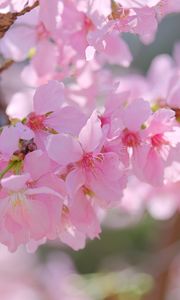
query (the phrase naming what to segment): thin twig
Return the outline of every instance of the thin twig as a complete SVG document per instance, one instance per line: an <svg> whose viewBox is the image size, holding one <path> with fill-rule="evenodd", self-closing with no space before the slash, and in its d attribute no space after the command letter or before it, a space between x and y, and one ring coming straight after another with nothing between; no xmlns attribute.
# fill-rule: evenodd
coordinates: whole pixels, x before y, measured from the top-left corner
<svg viewBox="0 0 180 300"><path fill-rule="evenodd" d="M5 60L0 66L0 73L1 73L9 68L14 62L13 60L9 59L7 60Z"/></svg>
<svg viewBox="0 0 180 300"><path fill-rule="evenodd" d="M1 131L1 126L3 126L9 123L8 116L7 118L6 111L6 106L3 93L0 88L0 133Z"/></svg>
<svg viewBox="0 0 180 300"><path fill-rule="evenodd" d="M37 0L32 6L28 6L24 8L24 9L19 12L11 13L11 12L4 14L0 13L0 38L2 38L6 32L11 26L15 21L17 18L18 17L23 15L29 12L39 5L39 1Z"/></svg>

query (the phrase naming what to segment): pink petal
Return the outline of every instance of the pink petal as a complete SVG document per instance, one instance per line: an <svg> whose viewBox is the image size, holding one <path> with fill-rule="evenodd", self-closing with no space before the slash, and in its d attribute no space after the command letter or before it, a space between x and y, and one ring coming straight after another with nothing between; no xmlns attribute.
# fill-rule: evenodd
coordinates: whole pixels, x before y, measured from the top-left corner
<svg viewBox="0 0 180 300"><path fill-rule="evenodd" d="M27 174L19 175L12 175L8 177L2 179L1 182L2 187L3 187L8 190L13 191L18 191L26 187L26 183L30 178L30 174L26 173Z"/></svg>
<svg viewBox="0 0 180 300"><path fill-rule="evenodd" d="M172 131L172 125L174 121L175 113L173 110L169 109L166 109L162 108L164 109L159 109L159 110L155 112L149 120L150 125L149 126L147 129L147 130L151 135L160 133L164 133L164 132L169 130L170 128Z"/></svg>
<svg viewBox="0 0 180 300"><path fill-rule="evenodd" d="M54 129L58 131L59 132L67 133L73 135L78 135L81 129L84 125L86 121L87 118L85 116L78 108L70 106L68 106L61 108L62 109L56 111L49 116L46 122L47 126Z"/></svg>
<svg viewBox="0 0 180 300"><path fill-rule="evenodd" d="M92 239L99 236L99 234L101 231L97 217L90 203L86 198L82 192L79 192L74 200L70 209L70 218L73 224L75 225L77 229L86 234Z"/></svg>
<svg viewBox="0 0 180 300"><path fill-rule="evenodd" d="M94 58L96 51L96 49L92 46L88 46L85 51L86 60L89 61L90 61Z"/></svg>
<svg viewBox="0 0 180 300"><path fill-rule="evenodd" d="M50 168L51 167L50 160L47 155L47 154L42 152L41 150L37 150L27 154L24 161L24 172L30 173L33 180L37 180L38 179L43 175L51 171Z"/></svg>
<svg viewBox="0 0 180 300"><path fill-rule="evenodd" d="M85 181L84 175L83 174L81 170L82 169L75 169L67 175L66 180L67 191L72 198L80 188L81 187L84 185Z"/></svg>
<svg viewBox="0 0 180 300"><path fill-rule="evenodd" d="M59 19L63 9L63 3L58 0L51 0L51 2L47 2L46 0L40 0L40 18L43 22L48 30L53 33L55 33L58 25L58 21L57 20ZM52 11L51 12L51 13L48 12Z"/></svg>
<svg viewBox="0 0 180 300"><path fill-rule="evenodd" d="M77 251L78 250L83 249L85 246L86 237L85 234L84 234L79 231L74 227L70 228L67 228L62 231L59 235L61 241L66 244L72 248Z"/></svg>
<svg viewBox="0 0 180 300"><path fill-rule="evenodd" d="M44 201L38 201L40 200L36 199L32 201L28 201L26 204L26 208L24 217L29 228L30 234L30 238L37 240L41 239L46 236L49 231L50 225L50 220L48 212L48 208L46 206L43 202ZM41 217L41 222L40 220Z"/></svg>
<svg viewBox="0 0 180 300"><path fill-rule="evenodd" d="M0 135L0 152L7 155L11 156L18 148L19 139L19 135L15 128L11 126L12 127L5 127Z"/></svg>
<svg viewBox="0 0 180 300"><path fill-rule="evenodd" d="M64 87L63 83L59 83L58 81L52 81L54 80L48 82L48 84L40 86L37 90L34 96L34 111L38 114L45 114L49 112L53 112L60 108L61 108L62 104L64 101Z"/></svg>
<svg viewBox="0 0 180 300"><path fill-rule="evenodd" d="M169 85L169 89L167 97L167 102L170 107L175 108L180 108L180 76L179 74L175 74L170 81Z"/></svg>
<svg viewBox="0 0 180 300"><path fill-rule="evenodd" d="M144 168L144 177L145 181L154 186L159 186L163 184L164 174L164 170L165 166L161 157L155 150L151 149L151 150L148 155L145 167Z"/></svg>
<svg viewBox="0 0 180 300"><path fill-rule="evenodd" d="M29 128L25 125L20 122L18 122L15 126L14 128L16 129L19 135L19 138L22 139L29 140L33 138L34 138L34 132Z"/></svg>
<svg viewBox="0 0 180 300"><path fill-rule="evenodd" d="M28 27L19 25L20 26L15 26L9 30L7 32L3 39L1 41L1 45L0 47L1 51L6 58L10 58L16 61L21 61L27 58L29 50L33 47L34 47L36 42L35 29L33 28Z"/></svg>
<svg viewBox="0 0 180 300"><path fill-rule="evenodd" d="M28 188L28 190L26 192L27 195L39 195L41 194L54 196L61 199L61 195L52 189L48 187L40 187L36 188Z"/></svg>
<svg viewBox="0 0 180 300"><path fill-rule="evenodd" d="M95 150L100 143L101 140L103 136L101 126L101 122L99 118L98 117L96 112L93 112L93 113L89 119L88 120L86 124L82 129L79 135L79 140L83 148L86 152L90 152Z"/></svg>
<svg viewBox="0 0 180 300"><path fill-rule="evenodd" d="M132 162L133 170L136 176L142 180L143 180L144 174L143 175L143 170L147 160L148 154L150 150L150 145L142 145L144 146L140 146L134 147L133 152L132 158Z"/></svg>
<svg viewBox="0 0 180 300"><path fill-rule="evenodd" d="M99 169L102 169L103 174L104 172L104 176L105 176L111 180L116 180L120 178L121 178L122 174L125 172L123 166L119 160L119 156L116 153L110 152L103 154L103 161L98 164L97 164Z"/></svg>
<svg viewBox="0 0 180 300"><path fill-rule="evenodd" d="M0 217L1 221L2 219L7 212L9 207L9 197L3 198L1 194L2 194L0 191Z"/></svg>
<svg viewBox="0 0 180 300"><path fill-rule="evenodd" d="M65 198L67 194L66 192L66 188L64 180L63 180L57 176L53 173L47 174L39 179L38 182L38 187L47 187L61 195L62 198Z"/></svg>
<svg viewBox="0 0 180 300"><path fill-rule="evenodd" d="M57 46L56 44L49 41L49 39L42 39L41 42L38 43L36 50L36 55L32 58L31 63L37 74L40 80L40 82L44 83L48 82L48 80L52 79L58 62L57 63L58 54L57 50ZM44 60L44 57L46 57L46 60ZM42 82L41 80L45 79Z"/></svg>
<svg viewBox="0 0 180 300"><path fill-rule="evenodd" d="M76 139L69 135L65 134L56 134L58 135L53 135L48 138L47 147L48 154L51 159L62 165L64 165L75 162L80 160L83 154L82 149L80 145Z"/></svg>
<svg viewBox="0 0 180 300"><path fill-rule="evenodd" d="M103 176L94 177L92 176L88 179L89 183L90 190L92 190L95 195L95 198L99 201L99 205L103 207L104 208L112 207L117 205L120 203L122 195L122 182L123 184L123 189L124 187L124 181L116 181L112 182Z"/></svg>
<svg viewBox="0 0 180 300"><path fill-rule="evenodd" d="M151 114L151 111L150 106L148 102L141 99L136 99L138 100L134 100L126 109L125 107L122 117L124 124L124 126L130 130L135 131L139 130L141 126L147 119Z"/></svg>
<svg viewBox="0 0 180 300"><path fill-rule="evenodd" d="M119 35L111 33L111 34L106 37L106 47L103 53L102 52L102 56L105 56L105 59L111 64L116 64L121 65L125 67L128 67L130 64L132 60L132 56L127 44L124 41L124 40L119 37Z"/></svg>

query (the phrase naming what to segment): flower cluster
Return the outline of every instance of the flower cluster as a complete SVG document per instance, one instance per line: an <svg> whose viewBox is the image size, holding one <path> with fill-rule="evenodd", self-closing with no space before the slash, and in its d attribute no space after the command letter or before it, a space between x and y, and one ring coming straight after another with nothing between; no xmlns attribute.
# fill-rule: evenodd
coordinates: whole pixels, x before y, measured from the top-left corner
<svg viewBox="0 0 180 300"><path fill-rule="evenodd" d="M0 197L0 242L8 246L9 250L14 251L20 244L31 245L44 243L46 239L53 240L57 238L77 250L84 247L86 238L94 239L101 232L99 221L100 211L119 206L128 179L133 175L153 186L162 186L165 181L164 176L166 168L171 166L177 155L176 150L180 142L180 129L176 120L174 111L168 108L161 108L153 112L148 101L138 98L133 100L128 97L128 93L119 93L117 87L111 94L104 107L104 111L95 110L90 114L86 114L76 107L69 105L64 94L63 84L56 81L50 81L49 83L38 88L34 96L33 109L22 121L12 120L11 125L3 128L0 137L0 176L1 180Z"/></svg>
<svg viewBox="0 0 180 300"><path fill-rule="evenodd" d="M150 104L153 111L157 113L163 109L170 109L174 111L177 125L179 126L180 116L180 64L179 57L180 45L178 42L173 49L173 58L166 54L162 54L156 57L152 62L146 76L143 76L137 73L125 75L118 78L120 82L119 91L123 93L128 91L130 102L135 98L142 98L147 100ZM171 162L171 166L165 168L164 180L164 184L156 187L142 182L142 178L137 181L137 176L130 179L128 183L128 186L125 191L120 205L122 210L134 215L142 215L142 213L146 208L154 218L161 219L167 219L173 216L180 208L179 204L180 172L180 148L178 144L170 156ZM154 180L156 180L156 173L160 169L156 166L155 168L155 161L152 162ZM157 129L157 124L155 124L155 125ZM178 134L177 137L179 139Z"/></svg>
<svg viewBox="0 0 180 300"><path fill-rule="evenodd" d="M81 73L87 65L87 61L95 61L102 66L107 63L120 65L128 67L132 60L132 55L127 44L123 39L122 34L127 32L133 34L138 35L144 43L149 43L153 41L160 20L169 13L180 11L180 5L179 1L173 0L127 0L103 0L103 2L99 0L55 0L51 1L39 0L40 5L27 14L19 17L14 24L0 41L0 52L7 58L18 62L30 58L30 62L23 70L22 75L25 81L32 86L38 86L50 79L57 79L61 80L67 77L77 77ZM27 5L31 6L36 1L12 0L7 1L3 0L0 6L0 11L18 11Z"/></svg>

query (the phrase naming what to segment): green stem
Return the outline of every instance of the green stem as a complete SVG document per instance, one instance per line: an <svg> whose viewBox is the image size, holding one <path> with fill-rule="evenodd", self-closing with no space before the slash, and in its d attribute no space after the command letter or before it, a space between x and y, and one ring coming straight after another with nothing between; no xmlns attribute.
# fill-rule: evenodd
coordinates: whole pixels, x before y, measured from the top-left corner
<svg viewBox="0 0 180 300"><path fill-rule="evenodd" d="M13 166L17 163L17 161L14 161L10 162L8 166L0 173L0 179L2 179L5 174L10 170L14 167Z"/></svg>

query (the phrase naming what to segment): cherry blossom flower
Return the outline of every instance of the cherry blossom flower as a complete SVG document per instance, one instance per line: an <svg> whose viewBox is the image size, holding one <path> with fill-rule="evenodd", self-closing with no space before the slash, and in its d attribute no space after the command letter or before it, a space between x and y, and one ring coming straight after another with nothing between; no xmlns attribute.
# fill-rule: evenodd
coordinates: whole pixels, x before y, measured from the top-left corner
<svg viewBox="0 0 180 300"><path fill-rule="evenodd" d="M66 180L67 189L70 195L71 196L75 195L79 188L83 186L88 190L90 194L92 193L100 204L107 206L112 205L120 199L125 182L125 179L123 173L123 166L119 160L118 155L114 153L104 153L101 151L103 134L101 128L101 123L96 114L95 111L80 132L78 140L69 135L61 134L50 136L47 147L48 155L59 164L64 166L72 164L72 171L67 175Z"/></svg>
<svg viewBox="0 0 180 300"><path fill-rule="evenodd" d="M43 159L43 168L36 170L32 169L32 162L28 164L31 173L25 173L18 175L13 175L6 177L1 180L1 188L0 192L1 204L1 213L0 238L1 242L8 246L11 251L15 251L19 245L28 243L31 239L37 241L45 237L52 239L56 237L57 228L61 212L63 200L62 196L52 188L49 187L49 179L47 175L41 182L41 178L47 170L47 164L44 168L45 158L41 155L38 159ZM37 155L34 151L32 155ZM39 220L41 217L41 223ZM27 170L27 163L26 168Z"/></svg>
<svg viewBox="0 0 180 300"><path fill-rule="evenodd" d="M75 107L65 105L64 94L64 85L55 81L51 81L46 85L39 87L36 92L33 99L34 111L30 113L27 117L25 122L27 126L33 130L35 134L35 142L42 147L45 142L47 136L52 133L57 134L55 133L61 132L74 134L78 134L80 130L86 119L79 109Z"/></svg>
<svg viewBox="0 0 180 300"><path fill-rule="evenodd" d="M138 156L136 161L133 161L135 169L137 170L137 173L140 177L142 181L142 179L153 185L157 186L163 184L164 174L164 170L167 165L171 150L180 142L180 135L179 128L175 126L174 120L175 114L172 110L164 109L160 109L149 119L148 123L148 127L143 131L146 136L146 143L145 147L139 148ZM157 170L154 173L154 167Z"/></svg>

